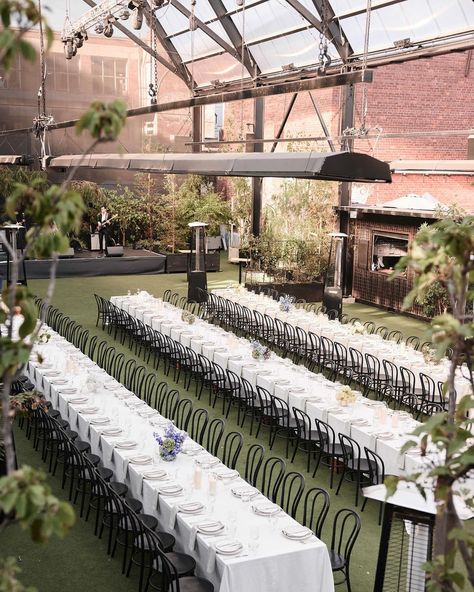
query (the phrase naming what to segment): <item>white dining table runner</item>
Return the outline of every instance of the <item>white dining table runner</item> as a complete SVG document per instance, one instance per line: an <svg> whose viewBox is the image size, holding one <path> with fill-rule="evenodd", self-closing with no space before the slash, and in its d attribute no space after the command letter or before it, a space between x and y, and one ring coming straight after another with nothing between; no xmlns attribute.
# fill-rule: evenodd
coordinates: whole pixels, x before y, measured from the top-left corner
<svg viewBox="0 0 474 592"><path fill-rule="evenodd" d="M183 453L171 463L160 460L154 433L162 434L166 420L112 378L72 345L49 330L53 337L48 344L36 348L45 360L42 364L34 361L35 353L28 367L28 376L61 413L81 438L90 442L92 452L100 456L105 466L113 469L116 479L127 484L132 495L143 502L143 511L154 515L158 518L161 529L173 532L177 541L177 548L193 555L197 562L197 574L207 578L214 584L216 592L232 592L254 590L269 592L296 590L303 592L332 592L334 588L332 572L326 545L314 536L303 543L283 537L282 530L298 524L285 513L271 520L252 511L251 505L270 504L258 491L252 500L245 503L233 495L231 490L248 485L241 478L219 479L219 474L229 474L228 469L204 450L195 456ZM225 526L224 535L216 537L196 533L197 524L207 520L219 521ZM242 543L242 551L235 557L216 554L215 543L227 540ZM204 505L200 514L187 514L177 509L181 503L198 503ZM176 497L167 496L160 489L176 485L182 488L182 494ZM201 473L201 487L197 486L195 460L205 466L214 465ZM137 442L131 449L118 449L118 444L125 439ZM165 481L146 477L159 470L167 471ZM121 429L120 434L109 436L102 432L111 427ZM190 449L198 446L188 438L186 445Z"/></svg>

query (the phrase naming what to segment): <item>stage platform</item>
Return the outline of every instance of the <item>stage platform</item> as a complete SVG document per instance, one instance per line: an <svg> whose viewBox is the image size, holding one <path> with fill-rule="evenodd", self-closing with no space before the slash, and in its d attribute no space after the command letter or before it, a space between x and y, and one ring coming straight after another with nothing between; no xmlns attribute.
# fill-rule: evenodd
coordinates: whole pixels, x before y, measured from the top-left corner
<svg viewBox="0 0 474 592"><path fill-rule="evenodd" d="M136 250L125 248L123 257L98 257L96 253L88 251L78 253L72 258L61 258L58 264L57 277L87 277L111 275L156 274L165 273L166 256L143 250ZM26 274L28 279L43 279L49 277L49 272L51 260L26 260ZM0 278L6 278L6 263L2 262L0 266Z"/></svg>

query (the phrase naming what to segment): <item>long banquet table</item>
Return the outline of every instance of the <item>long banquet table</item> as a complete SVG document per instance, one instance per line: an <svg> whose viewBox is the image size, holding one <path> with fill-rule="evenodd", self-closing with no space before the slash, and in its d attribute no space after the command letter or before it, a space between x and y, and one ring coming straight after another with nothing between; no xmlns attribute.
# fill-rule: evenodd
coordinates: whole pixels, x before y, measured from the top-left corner
<svg viewBox="0 0 474 592"><path fill-rule="evenodd" d="M385 340L378 334L359 334L352 324L343 324L337 320L330 320L326 315L314 313L301 308L294 307L287 312L280 309L279 303L270 297L262 294L257 294L241 287L236 288L228 288L213 290L214 294L237 303L248 308L281 320L295 327L297 326L307 332L311 331L319 336L324 336L335 342L339 342L347 348L352 347L358 350L363 354L367 353L391 362L399 368L404 367L412 371L415 376L417 391L421 391L420 372L428 375L435 381L445 382L449 368L449 360L445 359L436 364L425 360L422 353L408 346L403 342L399 344L394 341ZM459 397L469 392L469 384L458 371L456 379L456 389Z"/></svg>
<svg viewBox="0 0 474 592"><path fill-rule="evenodd" d="M249 341L201 319L197 319L191 325L181 319L182 310L145 292L132 295L114 296L110 299L113 304L139 320L217 363L224 369L228 368L251 383L254 387L258 385L286 401L290 408L295 407L304 410L312 420L318 418L330 424L337 433L344 433L355 439L361 447L366 446L380 455L384 461L387 474L407 474L419 470L437 455L432 451L432 456L422 457L418 448L403 455L400 451L410 433L418 424L407 412L392 412L382 403L369 400L358 393L358 401L349 408L340 407L335 397L342 384L332 382L322 375L309 371L306 367L297 365L274 354L267 361L259 362L252 357L252 349Z"/></svg>
<svg viewBox="0 0 474 592"><path fill-rule="evenodd" d="M229 480L230 470L204 450L196 452L198 445L188 439L186 446L188 454L182 452L174 462L168 463L160 460L153 433L161 433L169 422L105 372L72 345L50 330L52 337L49 343L35 348L45 361L40 364L32 359L28 366L29 377L69 422L72 429L77 430L81 438L90 442L92 451L100 456L104 465L112 469L117 479L126 482L132 494L143 502L144 512L156 515L162 529L172 531L177 541L177 547L194 556L197 562L197 573L213 582L216 592L233 592L251 590L266 592L286 592L291 589L303 592L332 592L334 587L329 555L325 544L313 536L303 542L286 539L282 533L282 529L297 528L299 524L283 512L273 519L257 515L250 506L271 503L261 493L255 492L256 496L243 502L230 491L248 485L239 476ZM207 518L223 522L226 529L223 537L214 537L196 533L197 524ZM243 551L236 556L216 554L215 543L226 538L243 543ZM203 503L204 507L201 514L185 514L178 508L181 503L190 501ZM179 497L169 497L160 489L175 484L183 487ZM125 438L135 440L136 446L130 449L119 449L119 440ZM158 469L166 469L166 480L156 480L149 476ZM201 487L196 479L196 461L203 467ZM121 432L113 436L103 433L109 427L116 427Z"/></svg>

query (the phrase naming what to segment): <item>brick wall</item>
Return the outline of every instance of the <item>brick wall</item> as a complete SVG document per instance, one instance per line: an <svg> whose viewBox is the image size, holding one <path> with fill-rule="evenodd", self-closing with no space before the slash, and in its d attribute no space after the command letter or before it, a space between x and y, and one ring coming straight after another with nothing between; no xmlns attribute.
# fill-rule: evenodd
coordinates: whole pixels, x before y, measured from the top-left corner
<svg viewBox="0 0 474 592"><path fill-rule="evenodd" d="M377 68L374 73L374 82L368 85L368 110L366 127L380 127L384 133L435 132L440 130L469 129L474 128L474 102L472 95L474 84L474 61L468 68L468 51ZM466 176L442 175L394 175L393 183L389 185L364 185L368 204L382 203L410 193L420 194L428 192L445 204L457 203L469 211L474 211L474 178ZM382 160L415 159L423 160L442 159L467 159L467 133L464 137L446 136L355 141L355 150L369 153ZM288 120L283 137L298 136L322 136L323 132L307 92L299 95ZM331 133L337 137L341 108L341 87L312 91ZM265 104L265 136L270 139L275 136L291 95L280 95L267 98ZM240 120L240 103L228 103L226 107L226 127ZM356 127L360 125L362 86L356 85ZM253 121L252 101L245 101L244 106L244 121ZM313 150L328 150L327 142L323 141L309 145ZM287 144L280 144L276 150L284 150ZM270 149L271 144L265 144L265 150Z"/></svg>

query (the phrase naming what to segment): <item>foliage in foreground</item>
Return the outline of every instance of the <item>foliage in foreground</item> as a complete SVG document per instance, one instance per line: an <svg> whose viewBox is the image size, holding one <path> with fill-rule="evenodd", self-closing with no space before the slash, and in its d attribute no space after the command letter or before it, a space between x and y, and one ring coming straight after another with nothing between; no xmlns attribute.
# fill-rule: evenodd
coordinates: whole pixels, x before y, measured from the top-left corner
<svg viewBox="0 0 474 592"><path fill-rule="evenodd" d="M466 579L474 588L474 537L465 528L456 511L454 496L461 496L469 508L474 509L474 500L472 493L463 490L463 483L474 472L474 445L472 435L474 423L474 382L472 368L474 349L474 319L473 314L474 292L474 216L467 216L461 219L447 218L432 225L422 227L411 244L408 255L401 260L396 269L397 275L411 269L415 275L414 284L404 303L405 308L409 308L416 298L423 299L437 281L449 296L449 312L438 315L431 321L430 334L437 359L441 359L450 348L452 352L449 372L445 385L445 412L435 414L412 433L419 441L409 441L402 450L402 453L419 443L422 455L427 459L426 470L403 479L414 482L423 496L426 479L432 479L437 512L435 520L432 561L425 565L428 592L449 592L465 589ZM457 400L456 387L461 376L465 379L467 393ZM386 480L388 495L393 494L400 479L393 477ZM463 572L456 568L456 557L462 558ZM435 460L428 461L430 449L436 451Z"/></svg>

